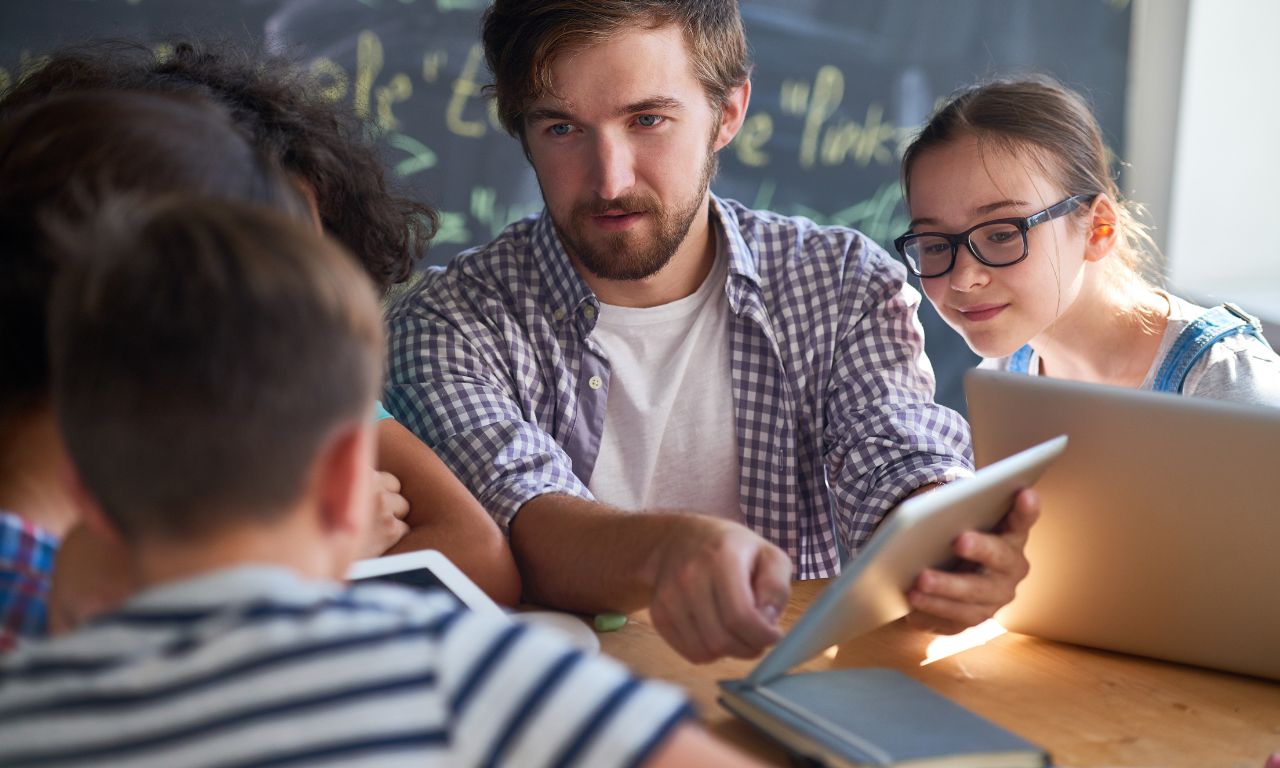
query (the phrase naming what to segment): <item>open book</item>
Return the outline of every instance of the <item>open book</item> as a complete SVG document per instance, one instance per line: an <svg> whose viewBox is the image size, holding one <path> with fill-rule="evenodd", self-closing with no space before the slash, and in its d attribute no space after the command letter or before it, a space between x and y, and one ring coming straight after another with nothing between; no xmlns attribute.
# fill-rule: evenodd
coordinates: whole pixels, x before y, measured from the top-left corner
<svg viewBox="0 0 1280 768"><path fill-rule="evenodd" d="M781 642L742 680L722 681L722 705L801 754L835 765L1004 768L1046 765L1049 756L1041 749L953 703L905 675L887 669L849 669L787 675L787 671L825 649L907 614L905 593L923 569L952 564L951 542L965 530L989 530L999 523L1019 489L1031 486L1066 446L1067 437L1058 437L984 468L972 477L905 501L888 516L857 557L829 584Z"/></svg>

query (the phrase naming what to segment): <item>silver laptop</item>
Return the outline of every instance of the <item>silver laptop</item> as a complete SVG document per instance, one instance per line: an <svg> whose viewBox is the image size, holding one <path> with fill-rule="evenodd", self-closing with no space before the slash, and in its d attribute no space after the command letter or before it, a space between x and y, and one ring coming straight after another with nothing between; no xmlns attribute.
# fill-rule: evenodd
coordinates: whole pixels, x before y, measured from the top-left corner
<svg viewBox="0 0 1280 768"><path fill-rule="evenodd" d="M1053 436L1068 434L1068 448L1037 484L1043 512L1026 545L1031 571L1013 602L996 617L1007 629L1041 637L1280 680L1280 409L1251 407L1162 394L974 369L966 375L965 386L978 466L983 466Z"/></svg>

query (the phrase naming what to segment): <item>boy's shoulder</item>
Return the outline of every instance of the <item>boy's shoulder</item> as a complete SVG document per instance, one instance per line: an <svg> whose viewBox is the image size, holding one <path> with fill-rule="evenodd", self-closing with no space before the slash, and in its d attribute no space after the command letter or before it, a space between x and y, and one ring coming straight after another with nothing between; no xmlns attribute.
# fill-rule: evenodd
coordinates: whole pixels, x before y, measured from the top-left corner
<svg viewBox="0 0 1280 768"><path fill-rule="evenodd" d="M317 763L331 761L339 744L347 762L431 762L432 757L449 764L495 763L509 744L494 734L530 733L515 743L542 754L563 753L566 764L631 765L641 763L669 731L692 714L679 690L663 684L637 683L617 661L582 654L557 636L502 618L466 611L443 593L422 593L394 585L364 584L352 587L310 583L253 568L160 594L144 595L110 617L66 638L36 645L0 666L0 765L35 763L96 765L144 755L155 764ZM246 583L261 582L246 601ZM209 594L212 587L228 590L221 598Z"/></svg>
<svg viewBox="0 0 1280 768"><path fill-rule="evenodd" d="M449 594L376 583L348 586L304 580L280 568L236 568L145 591L110 613L67 635L22 644L15 652L0 657L0 668L13 679L23 679L30 670L105 671L117 665L139 667L161 659L171 666L178 648L185 657L220 645L250 653L363 633L373 628L409 635L418 627L429 638L437 625L445 625L462 607ZM216 650L223 657L232 651ZM256 587L245 582L258 579Z"/></svg>

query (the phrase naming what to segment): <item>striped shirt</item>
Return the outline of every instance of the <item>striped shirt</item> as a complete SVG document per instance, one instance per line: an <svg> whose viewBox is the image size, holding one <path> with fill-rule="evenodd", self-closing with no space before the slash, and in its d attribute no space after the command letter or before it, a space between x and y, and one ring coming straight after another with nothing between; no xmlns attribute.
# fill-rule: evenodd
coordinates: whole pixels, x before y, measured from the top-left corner
<svg viewBox="0 0 1280 768"><path fill-rule="evenodd" d="M890 509L916 488L967 474L971 468L968 426L960 415L933 402L934 380L916 315L920 294L905 283L906 269L857 231L758 211L712 196L712 224L728 248L729 270L724 290L730 309L730 371L738 448L740 501L745 524L790 554L799 578L827 577L839 571L839 549L855 553ZM430 272L388 311L391 356L385 403L396 417L435 450L506 530L524 502L549 492L592 499L588 487L603 432L611 367L592 335L601 305L568 259L546 213L513 224L489 245L459 254L446 270Z"/></svg>
<svg viewBox="0 0 1280 768"><path fill-rule="evenodd" d="M152 589L72 635L24 646L0 661L0 766L291 766L634 765L646 758L671 728L690 713L682 694L666 685L637 681L613 660L587 655L534 628L465 611L445 594L427 594L381 583L349 587L304 581L288 569L247 565Z"/></svg>
<svg viewBox="0 0 1280 768"><path fill-rule="evenodd" d="M57 537L43 528L13 513L0 511L0 654L9 651L22 640L44 636L47 624L47 597L50 586L54 560L59 544Z"/></svg>

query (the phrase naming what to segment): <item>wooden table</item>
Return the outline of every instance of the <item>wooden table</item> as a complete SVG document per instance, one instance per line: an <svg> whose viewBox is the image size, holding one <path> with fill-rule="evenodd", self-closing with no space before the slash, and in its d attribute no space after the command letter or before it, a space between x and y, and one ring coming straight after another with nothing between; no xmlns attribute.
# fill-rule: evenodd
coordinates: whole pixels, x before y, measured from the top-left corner
<svg viewBox="0 0 1280 768"><path fill-rule="evenodd" d="M983 644L921 667L933 635L915 631L899 621L839 646L798 668L805 671L858 666L890 667L910 675L954 701L1046 748L1060 766L1176 766L1261 768L1268 755L1280 749L1280 683L1063 644L1008 632ZM647 612L639 612L619 631L600 635L603 651L626 663L636 674L677 683L687 691L709 730L745 750L782 766L788 758L778 746L717 705L717 680L746 676L754 661L724 660L706 665L692 665L673 651L652 627ZM797 582L782 624L789 627L826 583L821 581Z"/></svg>

